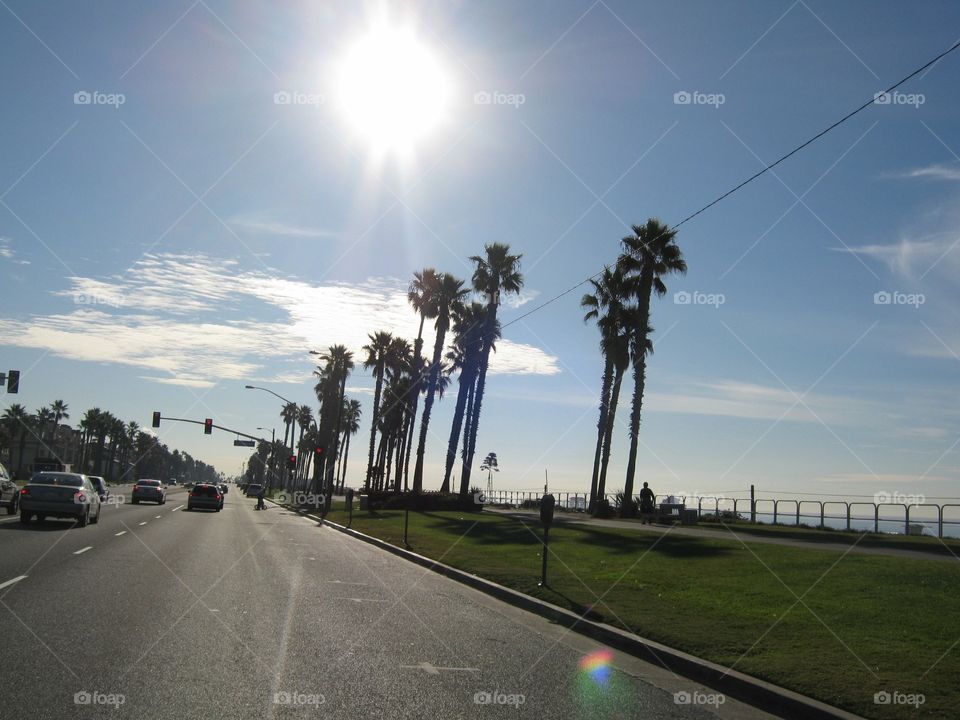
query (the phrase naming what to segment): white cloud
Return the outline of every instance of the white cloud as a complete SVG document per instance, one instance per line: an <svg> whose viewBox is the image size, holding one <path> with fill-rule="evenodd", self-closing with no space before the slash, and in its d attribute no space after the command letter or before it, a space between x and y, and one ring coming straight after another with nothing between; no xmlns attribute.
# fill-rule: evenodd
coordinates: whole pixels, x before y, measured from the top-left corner
<svg viewBox="0 0 960 720"><path fill-rule="evenodd" d="M309 374L277 370L276 363L307 361L307 349L322 349L334 343L344 344L359 357L370 332L383 329L413 340L418 328L417 318L406 301L406 283L395 278L372 278L357 284L313 285L303 281L241 270L235 261L222 262L206 256L148 255L123 275L100 279L70 277L71 288L53 294L72 298L81 305L71 313L36 316L28 320L0 319L0 344L44 349L60 356L76 360L130 365L162 374L145 376L153 381L206 388L217 381L259 378L267 374L301 383ZM501 340L490 367L490 374L554 374L559 372L556 358L533 346ZM249 319L269 314L270 322ZM243 319L229 319L241 309Z"/></svg>
<svg viewBox="0 0 960 720"><path fill-rule="evenodd" d="M953 231L915 240L904 238L897 244L881 245L877 244L848 248L831 248L836 251L854 254L881 262L894 274L905 279L913 279L924 276L933 269L940 267L944 270L952 272L960 268L960 252L957 248L960 243L960 232Z"/></svg>
<svg viewBox="0 0 960 720"><path fill-rule="evenodd" d="M0 236L0 258L13 261L15 264L26 265L32 264L27 260L17 259L16 254L11 245L11 238Z"/></svg>
<svg viewBox="0 0 960 720"><path fill-rule="evenodd" d="M899 175L899 177L906 178L915 178L952 181L960 181L960 165L952 165L935 164L911 170Z"/></svg>
<svg viewBox="0 0 960 720"><path fill-rule="evenodd" d="M255 234L290 237L315 238L332 238L339 237L339 233L329 230L305 226L280 220L267 214L233 216L229 221L229 224L242 231Z"/></svg>
<svg viewBox="0 0 960 720"><path fill-rule="evenodd" d="M540 292L535 290L524 291L519 292L519 294L504 296L503 304L511 308L516 309L536 299L540 294Z"/></svg>

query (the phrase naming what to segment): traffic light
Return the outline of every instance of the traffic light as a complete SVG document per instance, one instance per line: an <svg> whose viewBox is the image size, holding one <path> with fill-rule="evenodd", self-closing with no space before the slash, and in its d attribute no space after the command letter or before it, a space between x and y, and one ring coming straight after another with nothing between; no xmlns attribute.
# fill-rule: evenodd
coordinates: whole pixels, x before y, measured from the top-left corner
<svg viewBox="0 0 960 720"><path fill-rule="evenodd" d="M152 417L152 428L159 428L161 423L161 411L154 411Z"/></svg>
<svg viewBox="0 0 960 720"><path fill-rule="evenodd" d="M297 459L297 455L290 455L287 459L287 468L291 470L296 469Z"/></svg>
<svg viewBox="0 0 960 720"><path fill-rule="evenodd" d="M314 454L315 461L320 461L324 458L325 448L322 446L316 446L315 449L315 456Z"/></svg>
<svg viewBox="0 0 960 720"><path fill-rule="evenodd" d="M14 394L18 393L20 375L20 371L16 370L10 370L7 374L7 392Z"/></svg>
<svg viewBox="0 0 960 720"><path fill-rule="evenodd" d="M213 424L213 418L206 418L204 422L204 433L208 435L212 434Z"/></svg>

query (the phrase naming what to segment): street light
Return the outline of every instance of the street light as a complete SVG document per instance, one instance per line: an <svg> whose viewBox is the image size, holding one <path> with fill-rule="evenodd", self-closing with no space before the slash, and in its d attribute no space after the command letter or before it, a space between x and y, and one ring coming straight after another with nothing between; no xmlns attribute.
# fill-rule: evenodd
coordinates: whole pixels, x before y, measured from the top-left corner
<svg viewBox="0 0 960 720"><path fill-rule="evenodd" d="M257 386L249 385L245 385L245 389L252 389L261 390L269 393L282 400L288 404L294 404L293 402L287 399L275 392L267 388Z"/></svg>

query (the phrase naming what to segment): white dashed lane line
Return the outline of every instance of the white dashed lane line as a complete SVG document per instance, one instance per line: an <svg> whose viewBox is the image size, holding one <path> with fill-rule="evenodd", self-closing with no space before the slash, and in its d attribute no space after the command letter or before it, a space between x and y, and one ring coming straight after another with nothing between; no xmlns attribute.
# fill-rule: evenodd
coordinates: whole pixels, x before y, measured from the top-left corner
<svg viewBox="0 0 960 720"><path fill-rule="evenodd" d="M147 523L147 521L145 521L138 524L141 526L146 525Z"/></svg>
<svg viewBox="0 0 960 720"><path fill-rule="evenodd" d="M114 536L120 536L124 535L127 531L125 530L114 534L116 535Z"/></svg>
<svg viewBox="0 0 960 720"><path fill-rule="evenodd" d="M155 515L155 519L161 519L161 515L157 515L156 517Z"/></svg>
<svg viewBox="0 0 960 720"><path fill-rule="evenodd" d="M0 590L12 585L26 578L26 575L21 575L10 580L0 583Z"/></svg>
<svg viewBox="0 0 960 720"><path fill-rule="evenodd" d="M172 509L171 512L174 512L179 510L183 508L184 506L185 505L181 505L177 507Z"/></svg>
<svg viewBox="0 0 960 720"><path fill-rule="evenodd" d="M88 546L74 552L73 554L78 555L82 554L89 550L93 548L93 546Z"/></svg>

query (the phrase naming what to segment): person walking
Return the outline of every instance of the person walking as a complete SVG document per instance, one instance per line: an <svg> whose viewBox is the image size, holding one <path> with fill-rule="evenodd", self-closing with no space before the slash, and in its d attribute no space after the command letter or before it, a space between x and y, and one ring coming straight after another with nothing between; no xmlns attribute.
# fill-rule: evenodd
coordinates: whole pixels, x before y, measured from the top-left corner
<svg viewBox="0 0 960 720"><path fill-rule="evenodd" d="M648 483L644 482L641 490L639 494L641 523L652 524L655 508L655 496L652 490L648 487Z"/></svg>

